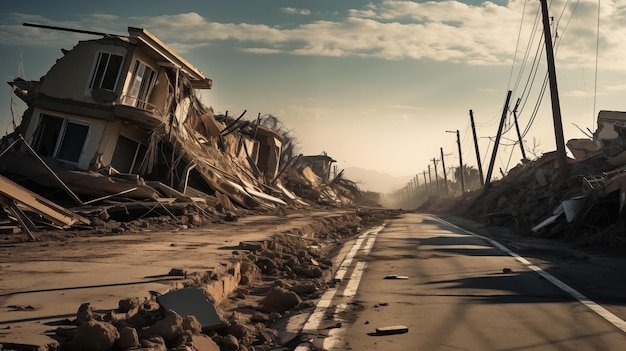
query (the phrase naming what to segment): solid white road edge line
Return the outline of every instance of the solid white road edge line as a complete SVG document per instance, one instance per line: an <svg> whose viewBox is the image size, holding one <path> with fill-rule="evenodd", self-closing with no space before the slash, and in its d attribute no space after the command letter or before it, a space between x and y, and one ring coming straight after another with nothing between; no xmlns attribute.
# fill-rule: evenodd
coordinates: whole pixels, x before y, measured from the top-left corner
<svg viewBox="0 0 626 351"><path fill-rule="evenodd" d="M472 232L448 222L438 217L434 217L437 221L466 233L480 238L488 242L513 257L524 266L532 270L540 275L557 287L569 294L581 303L615 326L623 332L626 333L626 322L614 314L576 290L552 275L548 273L539 267L533 264L523 257L512 251L498 242L492 239Z"/></svg>

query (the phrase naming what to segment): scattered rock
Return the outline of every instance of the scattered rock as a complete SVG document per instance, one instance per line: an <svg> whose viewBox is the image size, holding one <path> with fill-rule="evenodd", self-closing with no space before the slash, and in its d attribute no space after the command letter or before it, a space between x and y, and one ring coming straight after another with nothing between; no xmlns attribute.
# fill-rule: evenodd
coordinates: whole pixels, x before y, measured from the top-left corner
<svg viewBox="0 0 626 351"><path fill-rule="evenodd" d="M222 342L225 347L230 350L238 350L239 348L239 342L237 338L231 334L227 334L224 338Z"/></svg>
<svg viewBox="0 0 626 351"><path fill-rule="evenodd" d="M126 313L137 308L143 304L144 300L144 299L136 297L132 297L134 298L129 298L121 299L118 304L118 311L122 313Z"/></svg>
<svg viewBox="0 0 626 351"><path fill-rule="evenodd" d="M129 327L125 327L120 330L120 336L118 342L118 346L122 349L127 349L135 347L139 347L140 344L137 332L134 328Z"/></svg>
<svg viewBox="0 0 626 351"><path fill-rule="evenodd" d="M171 310L168 310L164 318L158 321L145 331L144 335L150 337L154 336L158 336L162 337L165 341L170 341L174 339L182 333L183 329L183 318L177 313Z"/></svg>
<svg viewBox="0 0 626 351"><path fill-rule="evenodd" d="M296 293L292 291L288 291L282 288L278 287L273 287L268 290L267 295L261 300L262 310L265 312L284 312L296 306L302 302L300 298Z"/></svg>
<svg viewBox="0 0 626 351"><path fill-rule="evenodd" d="M195 335L200 334L201 334L202 330L202 326L201 324L195 316L191 315L183 317L182 326L183 330L191 331L190 332Z"/></svg>
<svg viewBox="0 0 626 351"><path fill-rule="evenodd" d="M70 350L81 351L105 351L111 349L120 335L116 327L109 323L90 320L83 323L77 328L71 341L68 346Z"/></svg>

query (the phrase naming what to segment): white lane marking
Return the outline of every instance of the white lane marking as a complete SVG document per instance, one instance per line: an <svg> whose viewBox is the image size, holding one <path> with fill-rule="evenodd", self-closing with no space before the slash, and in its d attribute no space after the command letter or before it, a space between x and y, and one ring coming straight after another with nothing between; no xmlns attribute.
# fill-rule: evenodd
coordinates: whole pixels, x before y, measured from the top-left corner
<svg viewBox="0 0 626 351"><path fill-rule="evenodd" d="M323 341L322 346L324 350L337 350L334 345L338 345L342 340L345 330L345 328L337 327L339 328L334 328L328 331L328 335ZM345 304L340 304L336 306L333 315L333 320L340 322L343 322L343 320L339 315L348 308L348 305L344 303Z"/></svg>
<svg viewBox="0 0 626 351"><path fill-rule="evenodd" d="M335 295L338 289L328 289L322 296L316 305L314 312L310 315L302 329L303 332L313 332L318 328L325 315L326 311ZM384 225L369 230L360 235L358 239L344 259L336 273L335 279L340 281L345 275L352 261L362 244L364 238L370 235L374 236L372 239L384 228Z"/></svg>
<svg viewBox="0 0 626 351"><path fill-rule="evenodd" d="M373 244L375 237L385 226L380 226L369 230L361 234L356 241L342 262L335 275L335 279L340 282L345 276L351 264L353 259L361 248L363 241L367 239L365 248L369 247L364 254L368 254ZM368 243L371 241L371 244Z"/></svg>
<svg viewBox="0 0 626 351"><path fill-rule="evenodd" d="M366 262L360 261L356 263L356 264L352 274L346 286L342 295L345 297L355 297L356 293L366 266Z"/></svg>
<svg viewBox="0 0 626 351"><path fill-rule="evenodd" d="M493 239L477 234L457 226L437 217L433 217L442 223L469 234L480 238L490 243L494 246L505 252L514 258L523 265L537 273L557 287L569 294L581 303L615 326L623 332L626 333L626 322L614 314L565 283L537 266L533 264L523 257L519 255Z"/></svg>

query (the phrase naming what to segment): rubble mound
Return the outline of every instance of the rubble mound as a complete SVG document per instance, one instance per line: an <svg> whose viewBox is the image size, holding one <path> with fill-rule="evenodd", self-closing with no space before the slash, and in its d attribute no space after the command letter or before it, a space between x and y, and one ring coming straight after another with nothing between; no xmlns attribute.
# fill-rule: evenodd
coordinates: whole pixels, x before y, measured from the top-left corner
<svg viewBox="0 0 626 351"><path fill-rule="evenodd" d="M511 228L519 234L566 240L580 246L626 253L625 221L621 209L623 204L620 200L622 168L616 169L607 163L607 158L600 155L576 162L570 161L570 167L567 178L563 178L554 164L554 154L547 154L536 160L520 164L510 171L507 176L490 184L487 188L469 192L458 198L432 198L421 206L421 210L453 214L469 218L475 218L486 224Z"/></svg>

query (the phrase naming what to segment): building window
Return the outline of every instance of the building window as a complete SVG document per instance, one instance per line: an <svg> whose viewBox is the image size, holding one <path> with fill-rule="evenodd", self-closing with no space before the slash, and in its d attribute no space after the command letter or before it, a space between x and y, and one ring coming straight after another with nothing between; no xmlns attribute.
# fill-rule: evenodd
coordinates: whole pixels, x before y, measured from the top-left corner
<svg viewBox="0 0 626 351"><path fill-rule="evenodd" d="M149 95L155 82L155 72L151 67L138 60L135 63L133 70L133 75L131 79L127 95L129 99L128 103L142 109L147 109Z"/></svg>
<svg viewBox="0 0 626 351"><path fill-rule="evenodd" d="M105 52L98 52L96 63L94 70L89 86L90 89L102 89L114 92L118 81L124 57L116 54Z"/></svg>
<svg viewBox="0 0 626 351"><path fill-rule="evenodd" d="M111 166L121 173L136 173L140 164L138 161L142 159L146 151L146 147L138 142L129 138L119 135L111 161Z"/></svg>
<svg viewBox="0 0 626 351"><path fill-rule="evenodd" d="M59 117L49 115L45 114L41 114L38 125L33 138L33 147L40 156L46 156L73 163L78 163L84 147L89 131L89 125Z"/></svg>

